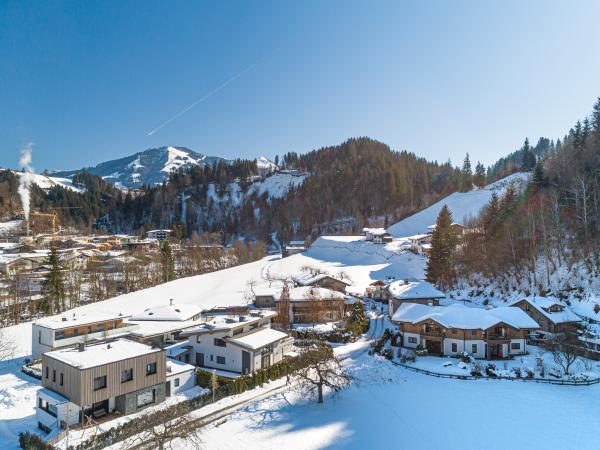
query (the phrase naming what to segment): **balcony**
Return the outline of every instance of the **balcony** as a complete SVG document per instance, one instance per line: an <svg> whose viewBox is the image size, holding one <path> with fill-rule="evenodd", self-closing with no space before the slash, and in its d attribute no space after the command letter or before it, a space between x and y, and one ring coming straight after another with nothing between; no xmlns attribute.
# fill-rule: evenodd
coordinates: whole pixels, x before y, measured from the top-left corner
<svg viewBox="0 0 600 450"><path fill-rule="evenodd" d="M68 337L60 339L55 339L53 347L58 347L69 346L84 342L97 340L98 341L102 341L110 338L114 338L127 335L131 332L139 328L139 324L128 324L121 327L103 331L98 331L91 333Z"/></svg>

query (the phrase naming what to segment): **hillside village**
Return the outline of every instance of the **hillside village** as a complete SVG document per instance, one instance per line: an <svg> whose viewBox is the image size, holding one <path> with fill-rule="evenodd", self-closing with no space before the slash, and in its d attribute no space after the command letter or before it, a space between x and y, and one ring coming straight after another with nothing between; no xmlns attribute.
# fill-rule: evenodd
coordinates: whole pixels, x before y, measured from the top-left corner
<svg viewBox="0 0 600 450"><path fill-rule="evenodd" d="M520 173L482 190L463 194L464 200L452 196L386 229L365 227L359 236L321 236L314 242L292 241L282 246L281 252L249 263L176 280L141 290L119 288L116 297L67 306L55 316L33 305L44 301L44 287L52 268L48 265L51 253L56 253L60 274L84 273L96 264L121 287L134 272L123 267L139 267L151 253L186 252L171 236L170 230L150 230L146 236L72 234L66 230L52 234L23 235L22 222L3 223L2 271L5 275L3 305L7 319L15 309L19 311L18 324L3 329L2 340L13 345L0 380L0 386L16 420L2 431L4 439L16 443L18 434L28 430L58 448L87 444L127 423L132 430L118 438L126 449L132 437L145 434L136 417L148 420L178 405L186 405L186 414L197 414L230 396L250 396L259 376L276 384L281 368L298 367L309 342L334 342L336 356L364 348L363 356L348 357L364 364L390 365L386 370L432 377L428 383L439 383L438 377L470 381L484 379L534 381L538 383L593 386L600 381L600 341L595 319L576 304L556 297L528 296L484 300L459 295L455 289L445 293L424 279L439 211L447 204L458 221L449 225L458 245L471 234L479 232L469 226L469 215L485 206L491 194L528 181ZM166 265L159 259L154 262L161 274ZM235 393L219 386L237 386ZM401 237L402 229L412 233ZM212 249L223 246L204 244Z"/></svg>

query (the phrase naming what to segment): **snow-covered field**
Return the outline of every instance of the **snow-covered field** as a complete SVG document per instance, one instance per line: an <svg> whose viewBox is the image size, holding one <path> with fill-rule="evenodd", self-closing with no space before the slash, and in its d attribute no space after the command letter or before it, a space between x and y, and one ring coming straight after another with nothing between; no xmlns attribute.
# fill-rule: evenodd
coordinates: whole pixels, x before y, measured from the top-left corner
<svg viewBox="0 0 600 450"><path fill-rule="evenodd" d="M460 223L464 223L478 215L483 207L489 202L494 192L500 197L503 195L509 185L514 184L518 189L531 175L527 173L516 173L497 181L481 189L477 189L467 192L458 192L454 193L425 209L389 227L387 230L393 237L402 237L425 233L428 226L435 224L438 215L443 206L446 204L452 213L454 222Z"/></svg>
<svg viewBox="0 0 600 450"><path fill-rule="evenodd" d="M369 356L358 347L346 361L351 372L356 378L356 383L333 398L328 397L322 405L295 392L289 392L251 403L228 418L209 425L204 430L203 439L206 449L303 449L445 449L478 450L509 449L598 449L597 431L600 421L600 385L585 387L571 387L519 382L482 380L470 381L440 379L410 372L381 359Z"/></svg>

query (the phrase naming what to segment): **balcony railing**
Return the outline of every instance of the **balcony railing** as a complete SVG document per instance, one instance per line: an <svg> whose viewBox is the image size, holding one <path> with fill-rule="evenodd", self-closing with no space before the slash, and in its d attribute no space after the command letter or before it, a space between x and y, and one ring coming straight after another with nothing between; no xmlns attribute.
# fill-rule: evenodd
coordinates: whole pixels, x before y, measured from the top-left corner
<svg viewBox="0 0 600 450"><path fill-rule="evenodd" d="M66 346L90 340L102 340L127 334L139 328L139 324L129 324L124 326L107 330L84 334L80 334L76 336L71 336L63 338L55 338L54 343L62 346Z"/></svg>

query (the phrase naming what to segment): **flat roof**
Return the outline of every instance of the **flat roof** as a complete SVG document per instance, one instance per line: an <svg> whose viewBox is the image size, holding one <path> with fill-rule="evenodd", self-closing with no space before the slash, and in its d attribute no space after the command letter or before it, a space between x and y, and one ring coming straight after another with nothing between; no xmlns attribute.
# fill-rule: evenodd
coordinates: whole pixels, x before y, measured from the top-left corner
<svg viewBox="0 0 600 450"><path fill-rule="evenodd" d="M166 304L145 309L144 311L133 315L129 320L142 321L184 321L200 314L208 307L190 304L174 304Z"/></svg>
<svg viewBox="0 0 600 450"><path fill-rule="evenodd" d="M131 335L142 337L147 337L178 331L189 329L199 325L204 322L200 319L196 320L178 321L180 320L168 321L163 320L157 321L152 321L144 320L136 321L128 320L126 323L138 325L137 329L131 331Z"/></svg>
<svg viewBox="0 0 600 450"><path fill-rule="evenodd" d="M100 312L93 313L84 313L80 314L72 313L68 314L68 313L37 319L33 324L36 325L52 329L57 329L68 328L79 325L81 326L94 323L127 318L128 316L120 314L112 314Z"/></svg>
<svg viewBox="0 0 600 450"><path fill-rule="evenodd" d="M194 366L177 360L167 359L166 362L167 378L172 376L186 372L195 370Z"/></svg>
<svg viewBox="0 0 600 450"><path fill-rule="evenodd" d="M261 310L256 310L255 314L251 315L216 315L213 319L198 326L182 333L182 336L186 336L217 331L225 331L246 324L254 323L266 318L271 318L277 315L277 313L273 311Z"/></svg>
<svg viewBox="0 0 600 450"><path fill-rule="evenodd" d="M147 345L126 339L119 339L112 342L93 345L86 345L84 350L80 352L78 348L70 348L53 351L45 353L46 356L80 369L86 369L144 355L164 351L158 348L153 348Z"/></svg>

